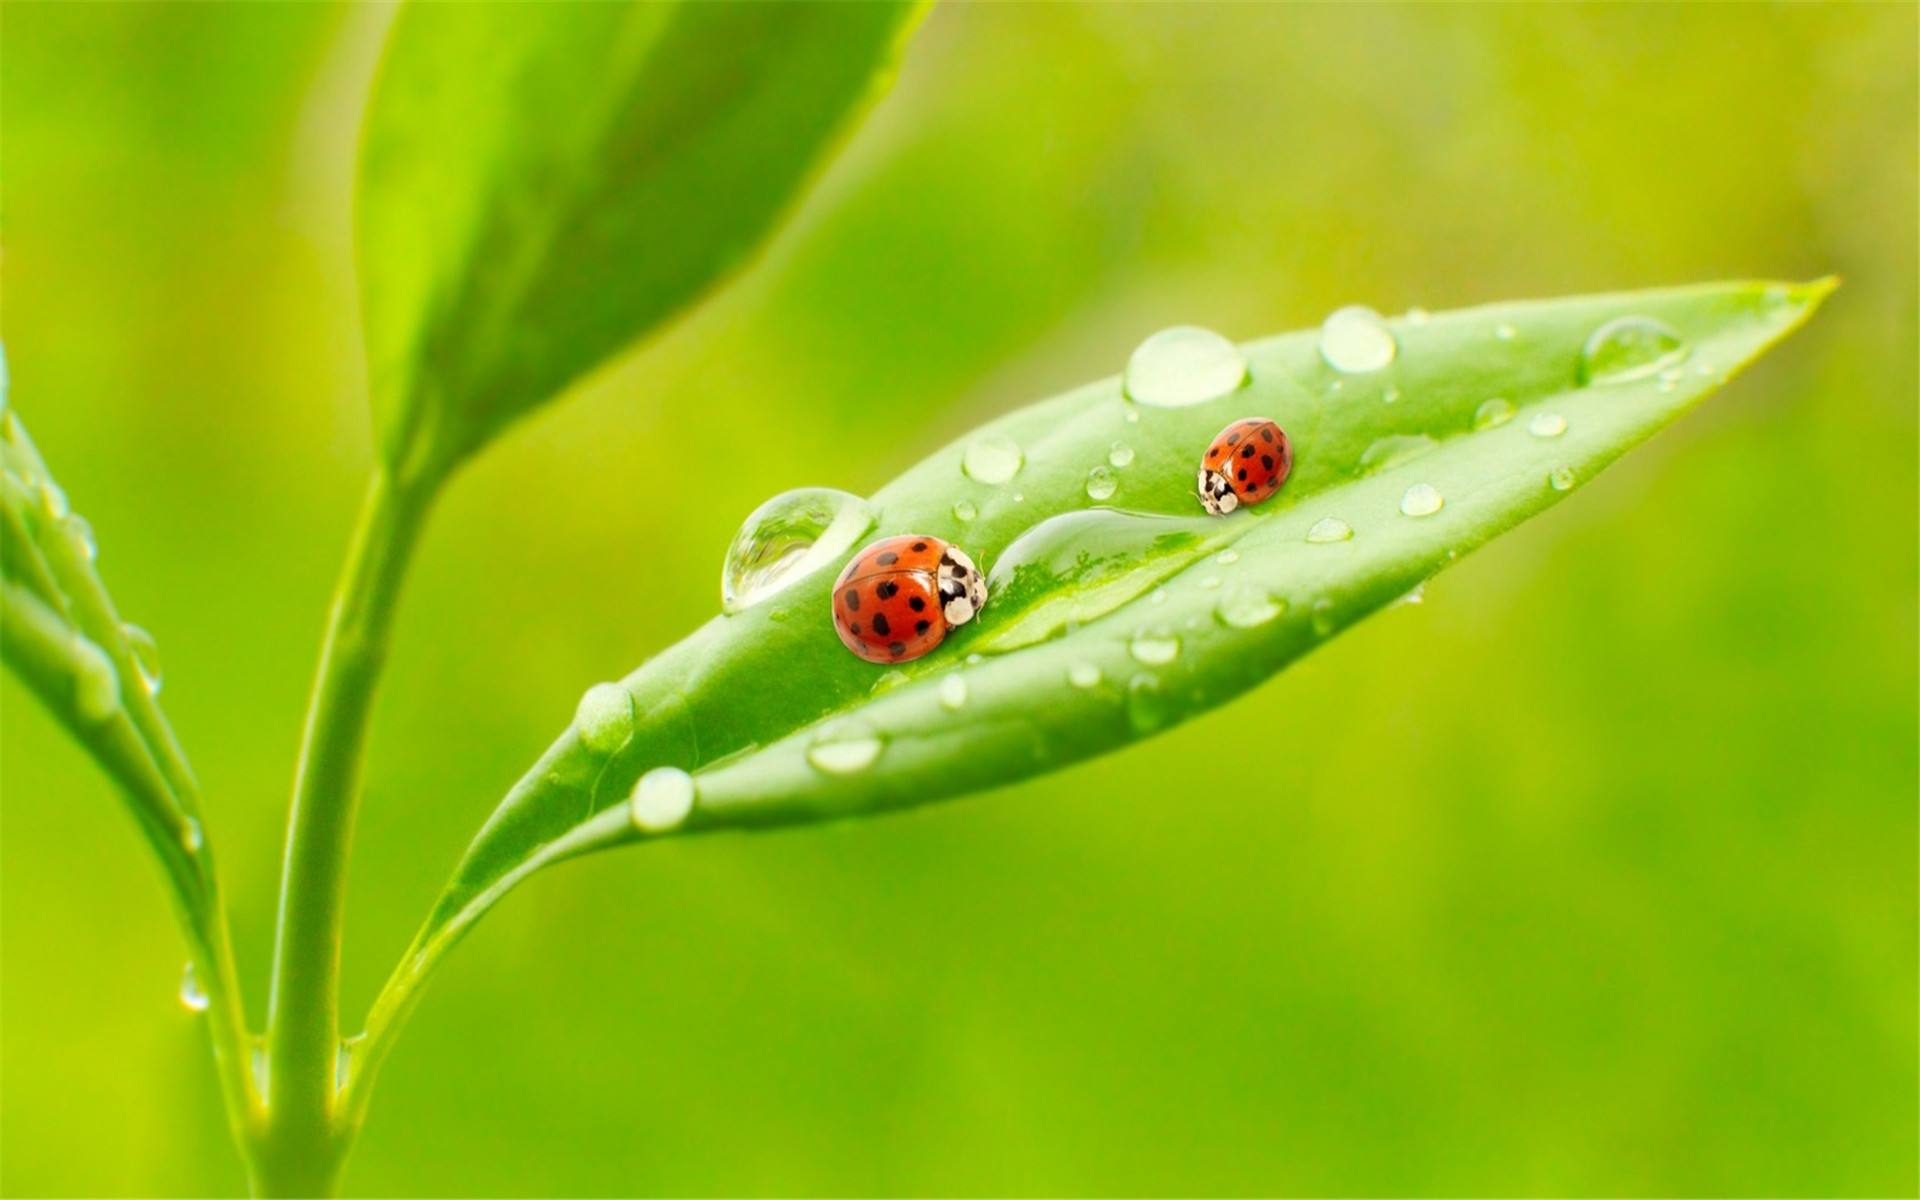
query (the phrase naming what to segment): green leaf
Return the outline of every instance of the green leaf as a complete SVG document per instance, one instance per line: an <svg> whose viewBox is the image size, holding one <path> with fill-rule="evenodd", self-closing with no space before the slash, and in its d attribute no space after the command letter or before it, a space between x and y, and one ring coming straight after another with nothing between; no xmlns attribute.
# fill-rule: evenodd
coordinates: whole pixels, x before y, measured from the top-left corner
<svg viewBox="0 0 1920 1200"><path fill-rule="evenodd" d="M662 3L540 5L411 4L397 17L367 116L359 189L359 254L370 369L391 462L405 474L445 470L623 346L662 324L739 266L773 226L863 106L878 96L921 9L911 3L803 4Z"/></svg>
<svg viewBox="0 0 1920 1200"><path fill-rule="evenodd" d="M931 802L1055 769L1155 733L1237 696L1362 617L1402 596L1479 544L1560 500L1693 404L1804 320L1833 286L1736 283L1497 306L1389 322L1399 355L1376 373L1340 375L1322 360L1318 330L1245 345L1251 376L1239 391L1187 408L1132 404L1115 377L1012 414L932 456L871 498L874 537L909 531L938 535L967 549L997 583L987 608L930 655L889 672L846 653L829 624L829 587L853 549L839 553L755 608L718 617L623 680L635 716L629 732L598 691L589 738L569 729L517 785L476 838L394 982L401 999L450 941L526 874L551 861L643 837L625 803L637 779L656 767L689 771L697 798L684 831L836 818ZM1227 422L1252 414L1278 419L1294 442L1294 474L1273 500L1219 519L1202 515L1193 487L1198 456ZM1583 382L1609 365L1603 356L1583 367L1583 346L1607 322L1638 314L1662 321L1685 340L1685 355L1618 382ZM994 437L1021 447L1025 465L997 486L970 479L961 468L967 448ZM1118 479L1111 498L1096 504L1086 485L1096 469Z"/></svg>

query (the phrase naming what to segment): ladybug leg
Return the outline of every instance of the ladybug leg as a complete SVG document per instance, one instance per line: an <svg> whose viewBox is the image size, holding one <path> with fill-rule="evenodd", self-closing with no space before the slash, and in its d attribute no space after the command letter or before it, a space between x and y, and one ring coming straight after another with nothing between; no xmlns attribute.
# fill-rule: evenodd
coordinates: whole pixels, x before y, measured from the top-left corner
<svg viewBox="0 0 1920 1200"><path fill-rule="evenodd" d="M1237 509L1239 500L1227 477L1221 472L1202 467L1198 473L1197 485L1199 496L1204 508L1213 515L1225 515Z"/></svg>

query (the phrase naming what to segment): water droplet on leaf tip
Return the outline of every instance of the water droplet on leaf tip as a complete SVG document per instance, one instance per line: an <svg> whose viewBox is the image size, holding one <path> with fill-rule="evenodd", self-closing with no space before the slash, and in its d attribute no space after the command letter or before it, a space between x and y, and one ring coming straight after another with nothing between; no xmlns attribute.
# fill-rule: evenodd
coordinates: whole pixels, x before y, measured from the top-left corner
<svg viewBox="0 0 1920 1200"><path fill-rule="evenodd" d="M1319 544L1328 544L1346 541L1353 537L1353 530L1345 521L1334 517L1324 517L1314 522L1307 531L1305 539L1308 543Z"/></svg>
<svg viewBox="0 0 1920 1200"><path fill-rule="evenodd" d="M969 444L963 452L962 469L966 476L980 483L997 486L1010 481L1024 467L1024 455L1019 445L1009 437L995 434L979 438Z"/></svg>
<svg viewBox="0 0 1920 1200"><path fill-rule="evenodd" d="M184 850L190 854L198 854L204 847L204 834L201 822L197 819L189 816L184 818L179 833L179 839Z"/></svg>
<svg viewBox="0 0 1920 1200"><path fill-rule="evenodd" d="M662 833L678 828L692 811L697 787L688 772L675 767L663 766L650 769L635 783L629 798L629 818L634 827L644 833Z"/></svg>
<svg viewBox="0 0 1920 1200"><path fill-rule="evenodd" d="M1319 351L1324 361L1335 370L1347 374L1370 373L1381 369L1392 362L1397 352L1397 343L1378 312L1364 306L1352 305L1336 310L1325 319L1320 330Z"/></svg>
<svg viewBox="0 0 1920 1200"><path fill-rule="evenodd" d="M623 685L603 682L588 687L577 704L574 722L581 743L596 754L612 754L628 741L634 727L634 710L631 696Z"/></svg>
<svg viewBox="0 0 1920 1200"><path fill-rule="evenodd" d="M723 611L734 614L761 603L809 573L838 559L875 521L867 502L847 492L825 488L803 488L786 491L764 502L749 515L730 543L723 566L721 586Z"/></svg>
<svg viewBox="0 0 1920 1200"><path fill-rule="evenodd" d="M1400 512L1411 517L1423 517L1438 512L1443 506L1444 500L1440 492L1430 484L1418 483L1409 487L1404 493L1400 503Z"/></svg>
<svg viewBox="0 0 1920 1200"><path fill-rule="evenodd" d="M1395 606L1413 606L1423 604L1425 596L1425 582L1421 581L1395 601Z"/></svg>
<svg viewBox="0 0 1920 1200"><path fill-rule="evenodd" d="M1123 377L1124 393L1135 402L1158 407L1184 407L1209 401L1239 389L1247 379L1247 362L1232 342L1215 332L1195 326L1175 326L1150 335L1132 352Z"/></svg>

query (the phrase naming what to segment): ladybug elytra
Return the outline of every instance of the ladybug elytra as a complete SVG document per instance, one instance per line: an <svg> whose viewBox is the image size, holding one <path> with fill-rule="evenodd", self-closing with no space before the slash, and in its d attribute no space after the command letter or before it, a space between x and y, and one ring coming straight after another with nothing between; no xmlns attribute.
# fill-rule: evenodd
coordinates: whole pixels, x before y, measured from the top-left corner
<svg viewBox="0 0 1920 1200"><path fill-rule="evenodd" d="M1267 418L1245 418L1229 424L1216 435L1202 459L1198 474L1198 491L1201 502L1210 514L1225 515L1242 505L1257 504L1274 494L1289 476L1293 457L1287 436L1277 423Z"/></svg>
<svg viewBox="0 0 1920 1200"><path fill-rule="evenodd" d="M950 630L971 620L988 600L984 578L966 554L941 539L927 535L908 534L879 540L864 548L847 564L834 585L832 604L834 629L848 649L870 662L895 663L916 659L938 646Z"/></svg>

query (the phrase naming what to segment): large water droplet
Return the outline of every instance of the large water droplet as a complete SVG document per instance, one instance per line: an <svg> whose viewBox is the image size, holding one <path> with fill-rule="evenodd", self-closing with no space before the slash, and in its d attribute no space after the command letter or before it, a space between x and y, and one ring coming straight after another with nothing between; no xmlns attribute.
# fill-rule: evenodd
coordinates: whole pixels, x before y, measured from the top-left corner
<svg viewBox="0 0 1920 1200"><path fill-rule="evenodd" d="M1430 484L1418 483L1409 487L1404 493L1400 503L1400 512L1411 517L1422 517L1438 512L1444 504L1444 500L1440 492Z"/></svg>
<svg viewBox="0 0 1920 1200"><path fill-rule="evenodd" d="M1130 725L1137 733L1144 734L1154 732L1166 724L1170 716L1170 704L1158 678L1150 674L1142 673L1134 676L1129 680L1127 692L1127 708Z"/></svg>
<svg viewBox="0 0 1920 1200"><path fill-rule="evenodd" d="M89 521L82 515L75 513L68 516L64 524L69 537L80 552L85 561L92 562L97 559L98 549L94 533Z"/></svg>
<svg viewBox="0 0 1920 1200"><path fill-rule="evenodd" d="M959 500L952 507L952 515L956 520L964 523L974 520L978 514L977 508L972 502L965 500Z"/></svg>
<svg viewBox="0 0 1920 1200"><path fill-rule="evenodd" d="M107 721L119 708L119 684L117 672L105 652L95 642L75 634L72 645L72 666L74 674L74 703L82 720L94 723Z"/></svg>
<svg viewBox="0 0 1920 1200"><path fill-rule="evenodd" d="M149 695L158 695L162 685L162 671L157 642L149 632L139 626L130 623L123 626L139 676L140 682Z"/></svg>
<svg viewBox="0 0 1920 1200"><path fill-rule="evenodd" d="M574 724L582 743L591 751L598 754L611 754L625 744L633 731L634 713L631 695L621 684L604 682L595 684L586 690L577 705Z"/></svg>
<svg viewBox="0 0 1920 1200"><path fill-rule="evenodd" d="M1473 428L1477 431L1488 430L1505 424L1513 418L1516 410L1511 402L1503 398L1496 397L1487 400L1477 407L1473 419Z"/></svg>
<svg viewBox="0 0 1920 1200"><path fill-rule="evenodd" d="M763 503L748 516L728 547L721 583L723 609L730 613L740 612L765 600L811 572L838 559L873 523L873 514L863 500L846 492L825 488L802 488L784 492Z"/></svg>
<svg viewBox="0 0 1920 1200"><path fill-rule="evenodd" d="M1111 468L1104 465L1097 465L1089 471L1085 485L1085 491L1089 498L1098 501L1104 501L1112 497L1117 489L1118 481Z"/></svg>
<svg viewBox="0 0 1920 1200"><path fill-rule="evenodd" d="M1577 474L1573 468L1569 466L1562 465L1554 468L1549 472L1548 479L1549 485L1553 490L1563 492L1571 490L1577 482Z"/></svg>
<svg viewBox="0 0 1920 1200"><path fill-rule="evenodd" d="M957 711L965 706L968 698L968 687L965 680L962 676L956 674L948 676L941 681L938 690L938 699L941 706L949 711Z"/></svg>
<svg viewBox="0 0 1920 1200"><path fill-rule="evenodd" d="M1173 662L1179 654L1180 642L1178 636L1164 631L1141 631L1129 642L1129 653L1136 660L1147 665L1163 665Z"/></svg>
<svg viewBox="0 0 1920 1200"><path fill-rule="evenodd" d="M1223 336L1199 327L1177 326L1152 334L1137 347L1128 361L1124 377L1124 393L1137 403L1161 407L1182 407L1202 403L1230 393L1240 387L1247 378L1247 364L1237 348Z"/></svg>
<svg viewBox="0 0 1920 1200"><path fill-rule="evenodd" d="M1608 321L1595 330L1583 347L1578 370L1579 382L1589 385L1612 385L1644 379L1683 361L1689 350L1682 336L1670 326L1652 317L1631 314Z"/></svg>
<svg viewBox="0 0 1920 1200"><path fill-rule="evenodd" d="M1568 427L1568 420L1561 414L1549 412L1540 412L1530 419L1527 429L1530 435L1544 439L1559 437L1565 433Z"/></svg>
<svg viewBox="0 0 1920 1200"><path fill-rule="evenodd" d="M692 777L685 771L675 767L663 766L654 768L643 774L635 784L629 798L629 820L639 831L646 833L661 833L677 828L688 816L693 806L696 790Z"/></svg>
<svg viewBox="0 0 1920 1200"><path fill-rule="evenodd" d="M1019 445L1005 435L990 435L975 440L964 449L961 469L970 478L983 484L998 485L1009 482L1024 466L1024 455Z"/></svg>
<svg viewBox="0 0 1920 1200"><path fill-rule="evenodd" d="M1124 468L1130 465L1135 459L1135 452L1132 447L1124 442L1116 441L1111 445L1108 455L1109 465L1117 469Z"/></svg>
<svg viewBox="0 0 1920 1200"><path fill-rule="evenodd" d="M1314 522L1305 535L1305 541L1315 544L1327 544L1345 541L1353 538L1353 531L1346 521L1333 517L1324 517Z"/></svg>
<svg viewBox="0 0 1920 1200"><path fill-rule="evenodd" d="M179 987L179 997L182 1004L188 1011L197 1013L206 1011L209 1006L209 997L199 981L197 971L193 962L189 960L184 967Z"/></svg>
<svg viewBox="0 0 1920 1200"><path fill-rule="evenodd" d="M1068 672L1068 679L1071 685L1082 690L1094 688L1101 682L1102 674L1098 666L1091 663L1080 662L1070 665Z"/></svg>
<svg viewBox="0 0 1920 1200"><path fill-rule="evenodd" d="M829 774L843 775L859 773L874 763L882 752L883 744L879 736L863 725L856 723L843 723L824 730L809 747L806 753L807 761L816 769Z"/></svg>
<svg viewBox="0 0 1920 1200"><path fill-rule="evenodd" d="M1284 602L1270 596L1264 589L1243 585L1236 585L1223 592L1216 607L1216 616L1222 623L1235 628L1251 628L1267 623L1281 615L1285 607Z"/></svg>
<svg viewBox="0 0 1920 1200"><path fill-rule="evenodd" d="M1321 357L1336 371L1351 374L1377 371L1393 361L1398 347L1394 337L1378 313L1368 307L1355 305L1338 309L1326 318L1321 328L1319 346Z"/></svg>
<svg viewBox="0 0 1920 1200"><path fill-rule="evenodd" d="M1416 459L1436 448L1439 443L1431 436L1424 434L1391 435L1375 440L1363 452L1359 465L1362 472L1371 473L1387 469Z"/></svg>

